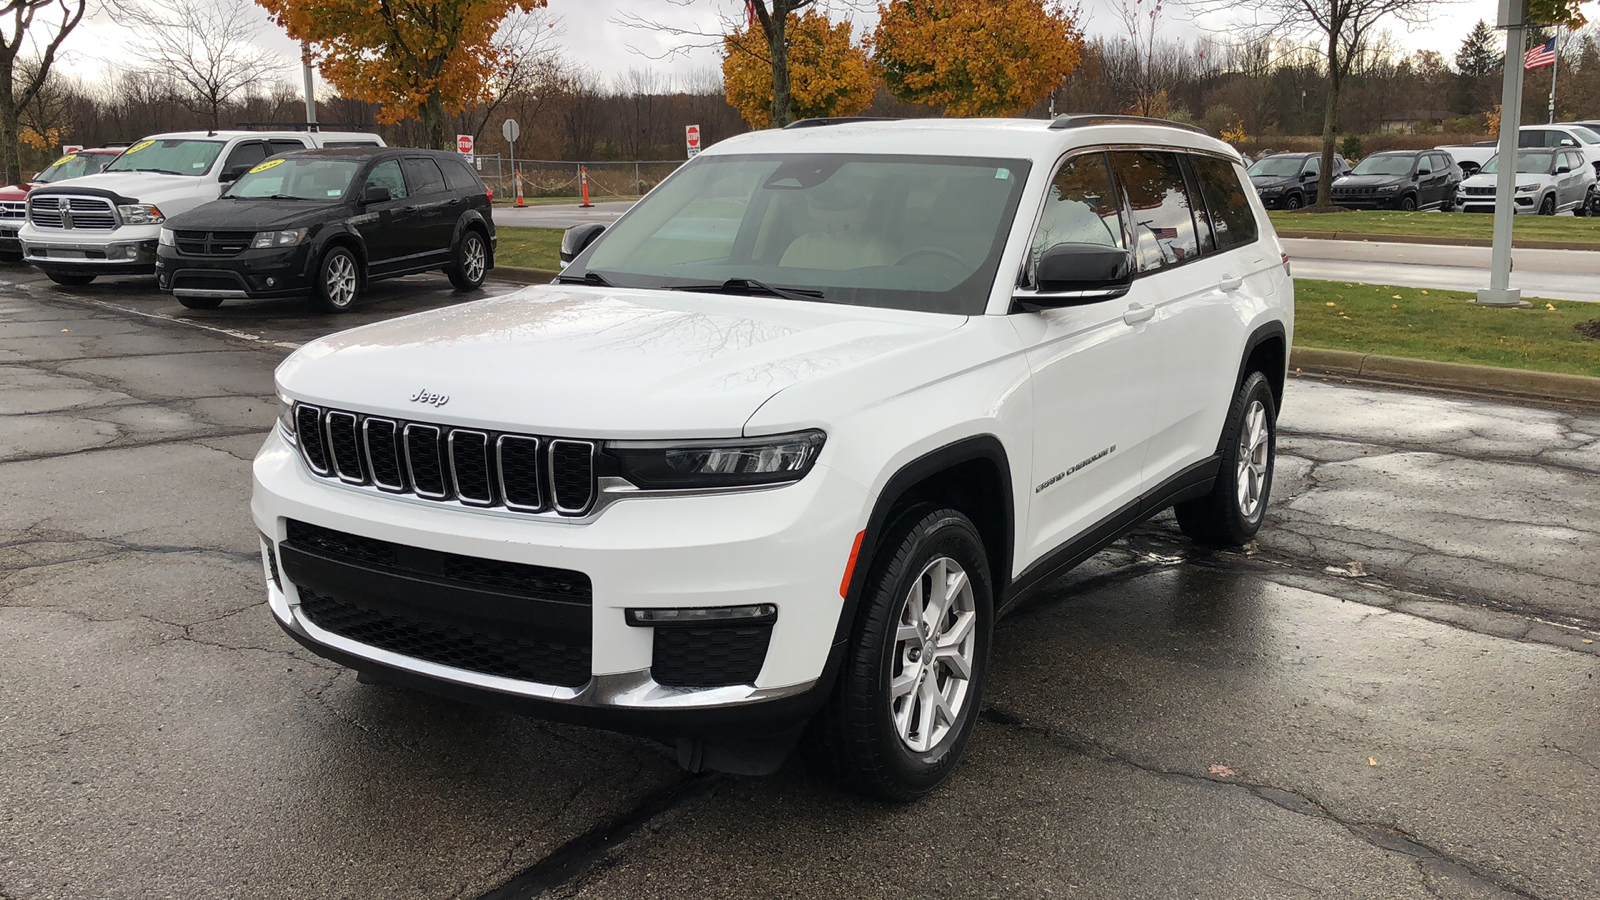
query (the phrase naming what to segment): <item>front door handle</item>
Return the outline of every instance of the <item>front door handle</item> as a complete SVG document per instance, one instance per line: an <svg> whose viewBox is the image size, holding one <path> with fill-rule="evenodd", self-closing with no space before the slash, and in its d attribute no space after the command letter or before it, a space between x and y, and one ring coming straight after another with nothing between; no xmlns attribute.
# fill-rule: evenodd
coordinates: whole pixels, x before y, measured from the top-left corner
<svg viewBox="0 0 1600 900"><path fill-rule="evenodd" d="M1144 307L1137 303L1132 303L1123 316L1123 321L1130 326L1147 321L1153 317L1156 310L1152 307Z"/></svg>
<svg viewBox="0 0 1600 900"><path fill-rule="evenodd" d="M1235 275L1225 275L1220 282L1220 289L1226 292L1232 292L1241 289L1243 284L1242 277Z"/></svg>

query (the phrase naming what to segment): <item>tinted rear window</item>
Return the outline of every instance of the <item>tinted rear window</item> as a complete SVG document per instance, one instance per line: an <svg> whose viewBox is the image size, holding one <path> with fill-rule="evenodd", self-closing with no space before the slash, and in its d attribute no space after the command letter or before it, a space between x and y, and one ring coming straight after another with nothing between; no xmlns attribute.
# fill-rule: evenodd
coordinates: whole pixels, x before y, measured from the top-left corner
<svg viewBox="0 0 1600 900"><path fill-rule="evenodd" d="M1200 189L1211 218L1216 244L1219 250L1225 250L1252 242L1258 238L1258 229L1252 208L1241 184L1239 170L1230 162L1212 157L1191 155L1191 161L1200 184Z"/></svg>
<svg viewBox="0 0 1600 900"><path fill-rule="evenodd" d="M1111 154L1112 163L1126 196L1131 215L1137 262L1141 271L1149 271L1182 263L1199 255L1197 236L1189 198L1178 156L1173 153L1146 151L1118 151Z"/></svg>
<svg viewBox="0 0 1600 900"><path fill-rule="evenodd" d="M455 159L440 160L446 181L452 191L481 190L482 186L477 176L464 161Z"/></svg>
<svg viewBox="0 0 1600 900"><path fill-rule="evenodd" d="M435 161L429 158L410 157L404 160L406 178L410 185L412 195L420 195L445 191L444 177Z"/></svg>

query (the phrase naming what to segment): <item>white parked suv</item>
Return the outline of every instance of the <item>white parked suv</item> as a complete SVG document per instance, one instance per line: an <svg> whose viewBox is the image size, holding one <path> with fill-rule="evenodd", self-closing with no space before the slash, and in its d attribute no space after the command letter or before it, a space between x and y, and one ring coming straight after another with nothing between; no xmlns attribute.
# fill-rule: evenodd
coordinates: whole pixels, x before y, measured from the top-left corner
<svg viewBox="0 0 1600 900"><path fill-rule="evenodd" d="M378 680L675 742L683 765L753 773L774 769L798 741L866 794L906 801L934 788L960 755L979 713L996 617L1142 520L1175 505L1182 530L1208 545L1242 545L1259 529L1272 480L1275 426L1293 328L1287 260L1234 149L1197 131L1151 120L1078 116L1054 120L811 121L723 141L683 167L612 226L569 231L559 281L498 298L375 324L307 344L277 370L281 420L255 460L253 500L273 616L302 645Z"/></svg>
<svg viewBox="0 0 1600 900"><path fill-rule="evenodd" d="M217 199L224 188L262 160L280 153L320 147L383 146L382 138L370 133L307 131L240 131L162 133L134 143L99 173L40 188L28 195L25 222L18 233L25 259L59 284L84 285L100 275L154 274L161 224L165 219Z"/></svg>
<svg viewBox="0 0 1600 900"><path fill-rule="evenodd" d="M1571 148L1546 149L1518 149L1517 154L1517 171L1513 207L1514 212L1551 215L1570 210L1580 217L1593 213L1598 199L1595 173L1578 150ZM1483 171L1463 181L1458 194L1459 206L1466 212L1493 212L1497 187L1499 156L1495 155L1485 165Z"/></svg>

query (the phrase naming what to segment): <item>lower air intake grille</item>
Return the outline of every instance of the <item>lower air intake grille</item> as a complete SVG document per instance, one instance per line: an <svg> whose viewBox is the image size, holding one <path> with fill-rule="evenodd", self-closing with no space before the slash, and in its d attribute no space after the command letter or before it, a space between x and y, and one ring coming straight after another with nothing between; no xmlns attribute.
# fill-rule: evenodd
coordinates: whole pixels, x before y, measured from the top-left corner
<svg viewBox="0 0 1600 900"><path fill-rule="evenodd" d="M662 685L688 687L709 687L754 683L764 664L773 625L766 624L753 626L697 627L676 626L655 628L651 676Z"/></svg>

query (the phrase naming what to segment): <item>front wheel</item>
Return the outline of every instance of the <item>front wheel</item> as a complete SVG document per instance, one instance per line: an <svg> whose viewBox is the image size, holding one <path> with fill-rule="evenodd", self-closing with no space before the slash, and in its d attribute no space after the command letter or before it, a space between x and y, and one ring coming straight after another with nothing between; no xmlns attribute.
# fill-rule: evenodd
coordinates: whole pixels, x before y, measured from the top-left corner
<svg viewBox="0 0 1600 900"><path fill-rule="evenodd" d="M924 505L901 514L886 532L863 590L862 602L832 697L810 726L806 738L806 755L865 795L885 801L908 802L929 793L949 775L973 732L979 711L993 621L992 584L982 540L972 522L959 511Z"/></svg>
<svg viewBox="0 0 1600 900"><path fill-rule="evenodd" d="M1299 209L1304 205L1303 198L1298 194L1292 194L1285 200L1285 208L1291 211Z"/></svg>
<svg viewBox="0 0 1600 900"><path fill-rule="evenodd" d="M446 269L446 273L454 288L459 291L469 291L479 289L486 277L488 256L486 242L477 230L468 230L463 235L457 247L453 264Z"/></svg>
<svg viewBox="0 0 1600 900"><path fill-rule="evenodd" d="M47 277L56 284L67 286L82 286L90 284L95 280L96 276L92 274L73 273L56 271L46 271Z"/></svg>
<svg viewBox="0 0 1600 900"><path fill-rule="evenodd" d="M1399 203L1399 209L1403 211L1414 211L1417 206L1417 202L1415 196L1409 195L1402 197Z"/></svg>
<svg viewBox="0 0 1600 900"><path fill-rule="evenodd" d="M1538 214L1544 216L1555 216L1557 206L1555 196L1552 194L1544 197L1538 210Z"/></svg>
<svg viewBox="0 0 1600 900"><path fill-rule="evenodd" d="M1175 505L1175 512L1180 529L1194 541L1212 546L1235 547L1247 543L1259 530L1270 492L1274 468L1276 407L1271 385L1263 374L1253 371L1240 387L1232 404L1222 440L1221 466L1212 490L1207 496Z"/></svg>
<svg viewBox="0 0 1600 900"><path fill-rule="evenodd" d="M334 246L323 256L312 291L311 297L313 305L318 311L326 313L344 313L352 308L359 294L361 285L361 275L359 262L350 250L341 246Z"/></svg>

